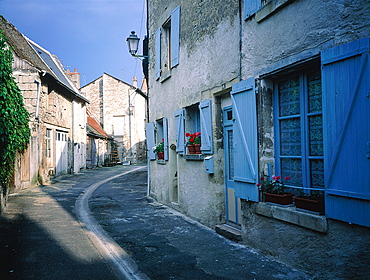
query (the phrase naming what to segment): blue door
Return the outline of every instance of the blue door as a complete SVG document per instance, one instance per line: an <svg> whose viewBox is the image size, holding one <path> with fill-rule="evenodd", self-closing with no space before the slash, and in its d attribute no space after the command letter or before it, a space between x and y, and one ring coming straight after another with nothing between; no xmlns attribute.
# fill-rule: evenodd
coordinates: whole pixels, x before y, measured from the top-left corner
<svg viewBox="0 0 370 280"><path fill-rule="evenodd" d="M234 151L233 144L234 146L233 136L233 124L232 107L227 107L223 109L223 116L224 124L223 122L224 129L223 133L224 137L225 165L225 175L226 197L226 220L231 223L240 224L241 218L240 198L235 196L234 175Z"/></svg>

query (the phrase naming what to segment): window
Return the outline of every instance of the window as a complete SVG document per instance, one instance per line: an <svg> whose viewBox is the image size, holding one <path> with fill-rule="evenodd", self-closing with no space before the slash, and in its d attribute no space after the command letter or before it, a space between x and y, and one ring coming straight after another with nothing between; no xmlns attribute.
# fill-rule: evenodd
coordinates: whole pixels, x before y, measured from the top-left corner
<svg viewBox="0 0 370 280"><path fill-rule="evenodd" d="M256 21L259 22L266 18L285 5L289 2L292 2L292 0L244 0L244 19L246 20L248 19L255 14L256 14Z"/></svg>
<svg viewBox="0 0 370 280"><path fill-rule="evenodd" d="M171 16L156 32L156 38L155 45L156 51L155 55L156 71L156 80L166 73L171 69L179 64L179 43L180 21L180 6L171 12Z"/></svg>
<svg viewBox="0 0 370 280"><path fill-rule="evenodd" d="M276 164L277 170L276 174L280 174L283 177L290 176L289 185L308 188L317 188L321 189L324 187L323 132L322 105L322 96L321 75L320 71L301 74L279 81L276 86L275 104L277 141L276 146Z"/></svg>
<svg viewBox="0 0 370 280"><path fill-rule="evenodd" d="M124 116L113 116L113 135L117 135L115 136L121 135L119 136L124 135Z"/></svg>
<svg viewBox="0 0 370 280"><path fill-rule="evenodd" d="M46 156L47 158L51 158L51 134L52 136L51 131L53 130L49 129L46 129Z"/></svg>
<svg viewBox="0 0 370 280"><path fill-rule="evenodd" d="M203 154L213 154L212 126L212 121L211 100L205 100L197 104L190 106L185 109L183 108L175 111L175 116L176 130L177 142L176 151L181 154L182 154L186 151L185 147L186 141L185 136L185 132L190 133L201 132L201 150Z"/></svg>

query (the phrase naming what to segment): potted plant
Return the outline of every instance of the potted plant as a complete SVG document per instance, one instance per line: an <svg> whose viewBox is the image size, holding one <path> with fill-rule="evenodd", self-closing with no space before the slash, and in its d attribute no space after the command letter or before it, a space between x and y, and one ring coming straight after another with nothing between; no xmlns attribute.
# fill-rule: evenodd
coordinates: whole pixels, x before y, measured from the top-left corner
<svg viewBox="0 0 370 280"><path fill-rule="evenodd" d="M162 159L163 161L164 157L164 140L162 137L162 142L157 145L158 146L153 147L153 152L157 154L157 159Z"/></svg>
<svg viewBox="0 0 370 280"><path fill-rule="evenodd" d="M256 185L260 187L264 195L266 203L267 202L269 202L284 205L288 205L293 203L293 198L294 194L292 193L287 193L285 189L285 185L281 179L281 176L276 176L272 177L272 180L269 179L263 176L260 179L261 182ZM290 180L290 177L286 177L283 179L287 180Z"/></svg>
<svg viewBox="0 0 370 280"><path fill-rule="evenodd" d="M195 132L194 134L186 133L186 137L188 137L187 145L189 153L190 154L201 154L200 145L201 147L201 133L199 132Z"/></svg>
<svg viewBox="0 0 370 280"><path fill-rule="evenodd" d="M296 208L301 209L307 210L319 213L321 214L324 213L324 195L323 191L313 190L312 190L308 193L307 193L300 189L300 193L296 196L293 197Z"/></svg>

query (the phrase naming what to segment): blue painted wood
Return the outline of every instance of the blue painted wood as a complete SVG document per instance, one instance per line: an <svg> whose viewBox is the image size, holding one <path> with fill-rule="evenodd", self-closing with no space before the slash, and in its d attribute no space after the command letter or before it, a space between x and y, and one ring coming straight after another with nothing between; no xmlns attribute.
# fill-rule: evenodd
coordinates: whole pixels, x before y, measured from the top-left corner
<svg viewBox="0 0 370 280"><path fill-rule="evenodd" d="M200 102L199 107L200 116L201 130L201 151L205 154L213 154L213 150L212 123L212 115L211 104L211 100L205 100Z"/></svg>
<svg viewBox="0 0 370 280"><path fill-rule="evenodd" d="M155 35L155 67L156 79L159 79L161 74L161 28L158 28Z"/></svg>
<svg viewBox="0 0 370 280"><path fill-rule="evenodd" d="M180 6L178 6L172 11L171 16L171 32L170 36L171 44L170 43L171 68L172 68L179 64L179 54L180 26Z"/></svg>
<svg viewBox="0 0 370 280"><path fill-rule="evenodd" d="M164 147L164 160L168 160L169 159L168 140L168 120L165 116L163 119L163 131Z"/></svg>
<svg viewBox="0 0 370 280"><path fill-rule="evenodd" d="M150 160L154 160L156 159L156 155L153 150L152 148L156 146L155 137L155 127L154 122L151 122L146 124L146 132L147 150L147 155Z"/></svg>
<svg viewBox="0 0 370 280"><path fill-rule="evenodd" d="M180 154L184 154L185 150L185 141L184 114L184 109L182 108L180 109L175 111L175 115L176 133L176 137L177 141L176 152Z"/></svg>
<svg viewBox="0 0 370 280"><path fill-rule="evenodd" d="M252 79L245 80L233 85L231 94L233 105L233 112L235 121L234 126L234 168L235 196L252 201L258 201L258 189L256 185L258 178L258 156L257 133L256 104L256 99L254 87L255 81L253 77Z"/></svg>
<svg viewBox="0 0 370 280"><path fill-rule="evenodd" d="M370 140L370 63L369 54L370 38L365 38L327 50L322 53L323 108L324 128L324 144L326 200L326 213L328 217L365 226L370 226L370 159L366 157L367 144Z"/></svg>
<svg viewBox="0 0 370 280"><path fill-rule="evenodd" d="M261 0L244 0L244 19L246 19L253 15L261 6Z"/></svg>

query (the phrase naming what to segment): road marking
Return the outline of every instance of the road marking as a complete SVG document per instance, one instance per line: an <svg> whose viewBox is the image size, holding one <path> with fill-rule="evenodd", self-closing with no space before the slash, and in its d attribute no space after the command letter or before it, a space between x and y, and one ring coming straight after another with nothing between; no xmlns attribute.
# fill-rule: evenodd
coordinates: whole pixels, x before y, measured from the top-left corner
<svg viewBox="0 0 370 280"><path fill-rule="evenodd" d="M146 275L140 272L137 265L134 261L104 230L98 223L93 216L88 205L88 201L92 194L98 187L107 182L127 174L147 168L147 166L142 166L108 178L93 184L83 191L77 199L75 204L75 208L78 220L87 235L105 260L117 275L120 279L139 280L150 279Z"/></svg>

